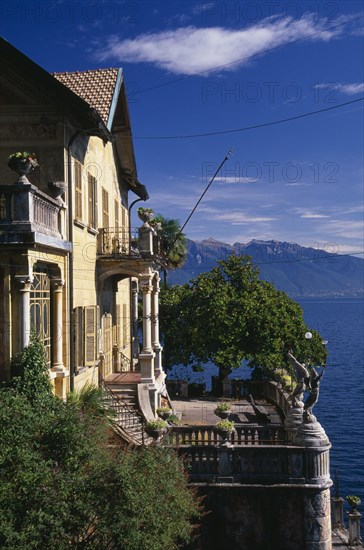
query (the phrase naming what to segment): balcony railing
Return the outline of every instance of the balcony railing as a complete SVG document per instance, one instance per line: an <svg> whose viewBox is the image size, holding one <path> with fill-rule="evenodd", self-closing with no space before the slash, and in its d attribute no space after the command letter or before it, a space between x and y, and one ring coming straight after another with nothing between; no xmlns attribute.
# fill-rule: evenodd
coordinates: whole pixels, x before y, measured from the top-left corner
<svg viewBox="0 0 364 550"><path fill-rule="evenodd" d="M99 228L98 243L98 254L106 256L110 256L129 255L132 250L136 250L137 238L135 233L130 237L129 230L122 228Z"/></svg>
<svg viewBox="0 0 364 550"><path fill-rule="evenodd" d="M59 239L64 239L65 223L64 214L64 210L61 203L41 191L35 186L31 184L14 184L12 185L0 185L0 224L1 242L6 243L29 241L29 233L39 233Z"/></svg>

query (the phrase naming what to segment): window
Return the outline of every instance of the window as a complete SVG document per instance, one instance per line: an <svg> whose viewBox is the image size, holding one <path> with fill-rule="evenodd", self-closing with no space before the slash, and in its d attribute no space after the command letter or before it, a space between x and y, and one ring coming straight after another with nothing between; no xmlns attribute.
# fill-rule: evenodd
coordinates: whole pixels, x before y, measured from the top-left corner
<svg viewBox="0 0 364 550"><path fill-rule="evenodd" d="M107 191L103 188L102 189L102 223L103 223L102 227L104 228L108 228L109 226L109 196Z"/></svg>
<svg viewBox="0 0 364 550"><path fill-rule="evenodd" d="M90 174L88 174L88 224L90 228L97 229L97 195L96 178Z"/></svg>
<svg viewBox="0 0 364 550"><path fill-rule="evenodd" d="M82 170L81 163L75 160L74 168L74 172L75 194L75 203L74 212L76 220L82 220Z"/></svg>
<svg viewBox="0 0 364 550"><path fill-rule="evenodd" d="M33 271L33 280L30 291L30 313L31 323L36 333L40 338L45 346L47 367L50 368L51 364L51 322L50 299L50 278L46 269L42 270Z"/></svg>

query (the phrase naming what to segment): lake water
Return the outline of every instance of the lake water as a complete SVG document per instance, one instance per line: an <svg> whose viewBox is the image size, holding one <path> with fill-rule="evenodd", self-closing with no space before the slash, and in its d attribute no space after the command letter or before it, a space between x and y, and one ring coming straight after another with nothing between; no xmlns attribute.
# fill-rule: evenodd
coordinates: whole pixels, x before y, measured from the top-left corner
<svg viewBox="0 0 364 550"><path fill-rule="evenodd" d="M306 324L311 328L319 331L323 339L327 341L328 356L326 372L321 384L319 401L313 410L329 437L332 444L331 457L331 475L334 480L335 471L338 471L340 496L344 497L349 494L359 495L364 504L364 298L308 298L298 300L303 308ZM208 365L204 373L195 373L181 366L170 378L176 377L198 382L205 381L207 390L211 389L211 376L217 374L215 365ZM251 370L245 366L233 372L233 377L249 378Z"/></svg>

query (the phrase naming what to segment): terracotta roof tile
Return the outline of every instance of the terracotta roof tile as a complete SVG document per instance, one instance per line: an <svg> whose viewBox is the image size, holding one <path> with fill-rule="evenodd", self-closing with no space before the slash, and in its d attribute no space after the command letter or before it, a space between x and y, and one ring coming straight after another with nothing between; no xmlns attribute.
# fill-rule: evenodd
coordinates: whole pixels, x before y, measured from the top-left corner
<svg viewBox="0 0 364 550"><path fill-rule="evenodd" d="M83 71L58 73L52 73L54 77L87 102L92 107L96 109L105 124L108 122L111 105L119 70L116 68L111 68L107 69L100 69Z"/></svg>

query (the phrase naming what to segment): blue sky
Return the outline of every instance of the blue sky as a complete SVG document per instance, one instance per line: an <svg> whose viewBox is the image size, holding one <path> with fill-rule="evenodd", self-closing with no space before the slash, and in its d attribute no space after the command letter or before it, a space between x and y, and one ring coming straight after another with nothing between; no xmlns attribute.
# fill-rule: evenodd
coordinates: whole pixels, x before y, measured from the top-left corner
<svg viewBox="0 0 364 550"><path fill-rule="evenodd" d="M335 106L364 96L363 29L363 2L331 2L303 0L299 2L233 1L206 2L89 0L25 1L3 0L0 10L1 35L49 72L83 70L104 67L123 67L130 109L139 177L149 190L149 205L157 212L184 222L218 165L231 148L234 152L212 185L185 230L188 237L199 240L210 237L232 244L256 239L288 241L344 254L351 253L363 256L363 102L284 123L246 131L187 138L172 137L218 132L263 124Z"/></svg>

